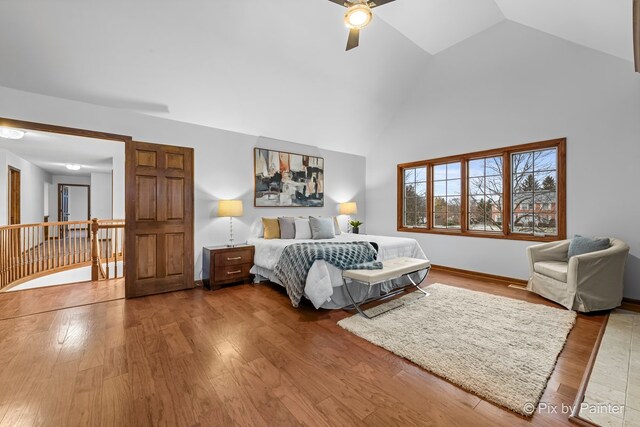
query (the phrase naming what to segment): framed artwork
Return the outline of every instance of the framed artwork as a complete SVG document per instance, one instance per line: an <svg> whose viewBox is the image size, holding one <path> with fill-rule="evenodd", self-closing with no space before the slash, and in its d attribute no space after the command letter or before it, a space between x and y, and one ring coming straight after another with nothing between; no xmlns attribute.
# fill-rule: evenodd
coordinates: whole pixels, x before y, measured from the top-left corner
<svg viewBox="0 0 640 427"><path fill-rule="evenodd" d="M277 151L266 149L254 148L254 174L255 178L254 197L254 207L324 207L324 158Z"/></svg>

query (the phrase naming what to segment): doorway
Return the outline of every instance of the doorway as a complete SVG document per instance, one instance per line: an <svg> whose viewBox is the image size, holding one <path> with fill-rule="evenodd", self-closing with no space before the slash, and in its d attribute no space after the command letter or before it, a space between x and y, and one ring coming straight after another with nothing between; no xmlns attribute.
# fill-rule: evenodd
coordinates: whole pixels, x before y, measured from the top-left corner
<svg viewBox="0 0 640 427"><path fill-rule="evenodd" d="M124 261L126 298L195 287L193 267L194 263L193 235L194 231L194 152L192 148L138 142L127 136L45 124L0 118L0 125L34 131L66 135L87 140L95 139L123 143L125 153L123 157L124 167L121 173L124 202L121 206L124 216L99 224L99 231L107 235L93 240L98 243L99 252L104 256L103 245L111 243L122 250L116 252L115 263ZM124 236L116 239L112 233L119 228ZM66 239L58 238L55 244L64 246ZM94 197L103 192L96 187ZM106 264L112 261L107 253ZM116 212L115 197L112 210ZM54 201L59 201L53 192ZM98 266L103 258L99 257ZM140 188L143 182L146 188Z"/></svg>
<svg viewBox="0 0 640 427"><path fill-rule="evenodd" d="M20 224L21 220L21 211L20 207L21 203L21 173L19 169L9 166L8 169L8 225Z"/></svg>

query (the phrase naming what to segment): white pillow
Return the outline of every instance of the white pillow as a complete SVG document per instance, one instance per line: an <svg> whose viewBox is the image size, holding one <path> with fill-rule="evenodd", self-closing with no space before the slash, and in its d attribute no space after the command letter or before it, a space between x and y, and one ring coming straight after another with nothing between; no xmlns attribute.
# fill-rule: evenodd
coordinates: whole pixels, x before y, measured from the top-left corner
<svg viewBox="0 0 640 427"><path fill-rule="evenodd" d="M334 228L334 233L336 236L342 234L340 226L338 219L339 218L335 216L331 218L333 218Z"/></svg>
<svg viewBox="0 0 640 427"><path fill-rule="evenodd" d="M295 218L295 239L312 239L311 228L309 223L309 219L299 218Z"/></svg>
<svg viewBox="0 0 640 427"><path fill-rule="evenodd" d="M254 220L251 226L250 231L250 237L261 238L265 237L264 236L264 229L263 222L261 217L259 217Z"/></svg>

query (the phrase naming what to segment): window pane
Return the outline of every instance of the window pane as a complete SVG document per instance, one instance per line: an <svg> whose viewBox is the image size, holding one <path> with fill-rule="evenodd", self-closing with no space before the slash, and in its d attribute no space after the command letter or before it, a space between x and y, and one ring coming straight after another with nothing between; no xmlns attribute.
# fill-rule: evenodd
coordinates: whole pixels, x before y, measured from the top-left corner
<svg viewBox="0 0 640 427"><path fill-rule="evenodd" d="M534 173L522 173L524 174L514 175L513 180L514 185L513 186L514 191L519 193L528 192L532 192L539 187L539 186L534 177Z"/></svg>
<svg viewBox="0 0 640 427"><path fill-rule="evenodd" d="M515 174L520 174L533 171L533 156L531 152L525 153L520 153L512 155L512 172Z"/></svg>
<svg viewBox="0 0 640 427"><path fill-rule="evenodd" d="M452 214L448 214L447 219L447 227L450 228L460 228L460 215L459 213L456 213Z"/></svg>
<svg viewBox="0 0 640 427"><path fill-rule="evenodd" d="M535 217L535 232L539 233L543 233L547 235L557 235L556 215L550 214L536 214Z"/></svg>
<svg viewBox="0 0 640 427"><path fill-rule="evenodd" d="M557 170L557 152L555 148L553 149L538 151L534 152L534 171Z"/></svg>
<svg viewBox="0 0 640 427"><path fill-rule="evenodd" d="M447 179L459 179L461 176L461 163L457 162L458 163L450 163L446 165L447 167Z"/></svg>
<svg viewBox="0 0 640 427"><path fill-rule="evenodd" d="M461 180L459 179L456 179L452 180L448 180L447 183L447 195L451 196L452 195L460 195L461 193Z"/></svg>
<svg viewBox="0 0 640 427"><path fill-rule="evenodd" d="M419 168L415 170L415 180L418 182L426 182L427 179L426 174L426 167L422 167L424 168Z"/></svg>
<svg viewBox="0 0 640 427"><path fill-rule="evenodd" d="M534 174L535 180L538 184L540 190L551 191L556 191L557 186L556 179L556 171L548 171L546 172L537 172Z"/></svg>
<svg viewBox="0 0 640 427"><path fill-rule="evenodd" d="M415 181L415 169L405 169L404 174L405 175L404 182L406 183Z"/></svg>
<svg viewBox="0 0 640 427"><path fill-rule="evenodd" d="M434 228L446 228L446 212L435 212L434 215Z"/></svg>
<svg viewBox="0 0 640 427"><path fill-rule="evenodd" d="M416 195L414 184L407 184L409 185L405 185L405 198L410 197L415 197Z"/></svg>
<svg viewBox="0 0 640 427"><path fill-rule="evenodd" d="M426 183L417 183L416 186L416 192L417 196L421 197L425 197L427 189L426 188Z"/></svg>
<svg viewBox="0 0 640 427"><path fill-rule="evenodd" d="M437 181L435 182L434 183L434 196L446 196L447 192L446 183L446 181Z"/></svg>
<svg viewBox="0 0 640 427"><path fill-rule="evenodd" d="M405 226L410 226L408 227L414 226L416 225L415 216L416 218L415 212L413 212L405 211Z"/></svg>
<svg viewBox="0 0 640 427"><path fill-rule="evenodd" d="M433 167L433 179L436 180L445 180L446 178L446 165L438 165Z"/></svg>
<svg viewBox="0 0 640 427"><path fill-rule="evenodd" d="M486 176L495 175L503 175L503 157L492 157L486 159Z"/></svg>
<svg viewBox="0 0 640 427"><path fill-rule="evenodd" d="M517 233L533 233L533 214L527 213L514 213L513 218L513 231Z"/></svg>
<svg viewBox="0 0 640 427"><path fill-rule="evenodd" d="M474 178L470 178L468 184L468 188L469 194L484 194L485 192L485 181L484 177L472 177Z"/></svg>
<svg viewBox="0 0 640 427"><path fill-rule="evenodd" d="M458 197L448 197L447 200L447 212L451 213L451 212L455 213L459 213L460 211L460 205L461 207L460 198Z"/></svg>
<svg viewBox="0 0 640 427"><path fill-rule="evenodd" d="M446 198L442 197L434 197L434 205L433 207L435 212L446 212L447 207Z"/></svg>
<svg viewBox="0 0 640 427"><path fill-rule="evenodd" d="M486 194L503 194L503 180L502 176L490 176L486 178Z"/></svg>
<svg viewBox="0 0 640 427"><path fill-rule="evenodd" d="M470 160L468 164L468 175L471 179L471 177L481 177L485 175L485 159L477 159L473 160Z"/></svg>

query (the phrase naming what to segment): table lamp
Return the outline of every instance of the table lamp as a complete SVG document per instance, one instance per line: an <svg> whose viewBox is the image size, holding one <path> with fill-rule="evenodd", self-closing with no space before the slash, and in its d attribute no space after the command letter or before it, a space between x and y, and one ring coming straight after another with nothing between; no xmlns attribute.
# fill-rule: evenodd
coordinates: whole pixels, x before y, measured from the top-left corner
<svg viewBox="0 0 640 427"><path fill-rule="evenodd" d="M347 202L345 203L340 203L339 206L339 214L342 215L346 215L348 216L347 221L348 227L350 231L351 226L349 225L350 219L350 215L354 215L357 214L357 203L355 202Z"/></svg>
<svg viewBox="0 0 640 427"><path fill-rule="evenodd" d="M230 237L228 247L234 247L233 230L233 217L241 217L243 214L243 204L241 200L220 200L218 206L218 217L230 217Z"/></svg>

